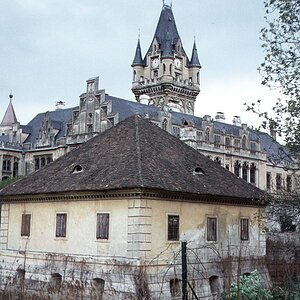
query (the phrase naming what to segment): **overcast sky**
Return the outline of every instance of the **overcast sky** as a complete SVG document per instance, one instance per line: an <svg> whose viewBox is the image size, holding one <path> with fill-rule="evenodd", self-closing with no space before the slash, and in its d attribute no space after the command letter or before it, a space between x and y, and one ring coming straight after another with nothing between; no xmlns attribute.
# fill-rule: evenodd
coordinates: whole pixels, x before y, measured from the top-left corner
<svg viewBox="0 0 300 300"><path fill-rule="evenodd" d="M100 87L105 89L108 94L130 100L135 100L131 91L132 70L131 65L135 51L139 28L141 33L141 43L143 56L151 43L162 7L162 0L1 0L0 7L0 116L1 122L8 103L8 96L11 90L14 95L13 103L18 119L22 124L26 124L39 112L55 109L55 102L62 100L66 102L66 107L76 106L79 102L79 95L85 91L86 79L96 76L100 76ZM251 113L246 113L243 103L263 99L266 107L272 107L271 100L275 98L275 94L260 85L261 79L257 69L263 58L259 32L264 23L263 0L173 0L173 11L177 25L185 50L190 57L195 35L200 61L202 65L201 76L201 91L197 99L195 115L201 116L208 114L214 116L217 111L225 112L227 122L231 122L233 115L240 115L244 123L250 124L257 123Z"/></svg>

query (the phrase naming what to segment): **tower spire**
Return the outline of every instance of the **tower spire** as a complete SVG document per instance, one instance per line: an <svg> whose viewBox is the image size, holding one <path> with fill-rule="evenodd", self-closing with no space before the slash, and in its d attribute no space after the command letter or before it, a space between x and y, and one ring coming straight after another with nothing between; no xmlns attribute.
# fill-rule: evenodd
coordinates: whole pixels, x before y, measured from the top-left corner
<svg viewBox="0 0 300 300"><path fill-rule="evenodd" d="M13 95L11 92L9 95L9 100L10 98L9 104L5 113L2 121L0 125L3 126L11 126L16 123L17 123L17 120L15 112L12 103Z"/></svg>
<svg viewBox="0 0 300 300"><path fill-rule="evenodd" d="M194 36L194 42L192 51L192 55L191 57L190 64L188 64L192 67L200 67L201 69L201 65L199 60L198 55L196 44L196 40Z"/></svg>
<svg viewBox="0 0 300 300"><path fill-rule="evenodd" d="M140 32L139 32L137 45L135 54L134 59L132 63L132 68L133 66L144 65L144 63L142 57L140 42Z"/></svg>

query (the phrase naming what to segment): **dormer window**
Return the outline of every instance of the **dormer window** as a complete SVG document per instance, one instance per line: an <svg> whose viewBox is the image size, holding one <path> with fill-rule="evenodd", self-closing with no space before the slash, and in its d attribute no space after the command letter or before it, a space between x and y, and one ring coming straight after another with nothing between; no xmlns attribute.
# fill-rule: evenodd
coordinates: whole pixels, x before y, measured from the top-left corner
<svg viewBox="0 0 300 300"><path fill-rule="evenodd" d="M205 174L205 173L201 167L196 167L193 172L194 175L198 174L202 175Z"/></svg>
<svg viewBox="0 0 300 300"><path fill-rule="evenodd" d="M81 165L76 165L73 169L72 174L77 174L83 172L83 169Z"/></svg>

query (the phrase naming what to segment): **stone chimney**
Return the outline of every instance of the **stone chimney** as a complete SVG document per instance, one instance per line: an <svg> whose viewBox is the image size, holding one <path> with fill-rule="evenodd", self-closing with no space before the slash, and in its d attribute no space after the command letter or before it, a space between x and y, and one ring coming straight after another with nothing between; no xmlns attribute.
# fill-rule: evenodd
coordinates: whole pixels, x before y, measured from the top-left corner
<svg viewBox="0 0 300 300"><path fill-rule="evenodd" d="M225 114L222 112L217 112L215 118L216 121L221 121L219 122L225 121Z"/></svg>
<svg viewBox="0 0 300 300"><path fill-rule="evenodd" d="M55 107L56 105L56 110L60 110L65 108L65 102L61 101L56 102L56 103Z"/></svg>

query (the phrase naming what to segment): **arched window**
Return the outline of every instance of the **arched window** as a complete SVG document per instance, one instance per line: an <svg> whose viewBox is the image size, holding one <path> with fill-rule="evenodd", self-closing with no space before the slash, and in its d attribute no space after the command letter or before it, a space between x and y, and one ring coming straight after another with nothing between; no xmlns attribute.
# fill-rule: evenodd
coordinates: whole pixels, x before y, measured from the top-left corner
<svg viewBox="0 0 300 300"><path fill-rule="evenodd" d="M163 64L163 74L167 73L166 72L166 66L167 65Z"/></svg>
<svg viewBox="0 0 300 300"><path fill-rule="evenodd" d="M133 81L136 81L136 71L134 71L133 74Z"/></svg>
<svg viewBox="0 0 300 300"><path fill-rule="evenodd" d="M200 72L197 72L197 84L200 84Z"/></svg>
<svg viewBox="0 0 300 300"><path fill-rule="evenodd" d="M154 46L154 52L158 51L157 50L157 46L155 44Z"/></svg>
<svg viewBox="0 0 300 300"><path fill-rule="evenodd" d="M100 278L94 278L91 283L93 296L97 299L102 299L104 291L105 284L105 280L104 280Z"/></svg>
<svg viewBox="0 0 300 300"><path fill-rule="evenodd" d="M165 130L167 130L168 123L167 119L164 119L163 121L162 128Z"/></svg>
<svg viewBox="0 0 300 300"><path fill-rule="evenodd" d="M170 64L169 69L170 75L172 75L172 64Z"/></svg>
<svg viewBox="0 0 300 300"><path fill-rule="evenodd" d="M219 164L221 165L221 158L219 157L215 157L214 161Z"/></svg>
<svg viewBox="0 0 300 300"><path fill-rule="evenodd" d="M180 290L181 290L180 287L180 283L179 279L175 278L170 280L170 293L172 298L175 297L179 297L181 293Z"/></svg>
<svg viewBox="0 0 300 300"><path fill-rule="evenodd" d="M247 146L246 148L246 136L243 136L242 141L242 149L245 150L246 150Z"/></svg>
<svg viewBox="0 0 300 300"><path fill-rule="evenodd" d="M205 133L205 142L208 143L209 143L210 139L210 129L208 128L206 128Z"/></svg>
<svg viewBox="0 0 300 300"><path fill-rule="evenodd" d="M245 179L243 180L248 181L248 172L249 166L247 162L244 162L242 168L242 179Z"/></svg>

